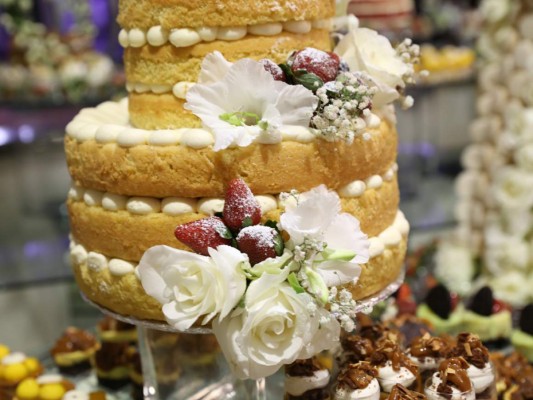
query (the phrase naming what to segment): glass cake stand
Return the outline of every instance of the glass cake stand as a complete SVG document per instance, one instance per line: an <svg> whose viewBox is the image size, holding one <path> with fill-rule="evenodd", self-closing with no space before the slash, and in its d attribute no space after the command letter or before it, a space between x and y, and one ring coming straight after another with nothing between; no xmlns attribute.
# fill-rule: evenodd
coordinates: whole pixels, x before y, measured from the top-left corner
<svg viewBox="0 0 533 400"><path fill-rule="evenodd" d="M135 319L117 314L92 302L82 294L83 299L104 313L114 318L137 326L144 381L143 392L145 400L221 400L228 399L251 400L284 399L284 374L282 369L272 376L265 379L241 381L233 376L219 349L211 329L199 327L180 332L165 323ZM369 313L375 305L389 298L403 283L406 271L402 271L399 277L380 292L357 302L355 312Z"/></svg>

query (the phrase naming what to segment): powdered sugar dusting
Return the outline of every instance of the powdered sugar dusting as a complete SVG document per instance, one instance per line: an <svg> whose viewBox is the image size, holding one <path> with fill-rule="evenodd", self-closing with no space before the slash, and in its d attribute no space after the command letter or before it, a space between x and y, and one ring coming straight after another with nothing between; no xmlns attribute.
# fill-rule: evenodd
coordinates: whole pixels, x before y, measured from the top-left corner
<svg viewBox="0 0 533 400"><path fill-rule="evenodd" d="M227 230L227 228L222 220L217 217L209 217L186 224L178 226L175 231L176 238L188 246L196 252L203 255L208 255L208 247L215 248L224 244L228 245L232 242L228 239L226 239L222 236Z"/></svg>
<svg viewBox="0 0 533 400"><path fill-rule="evenodd" d="M266 226L260 225L256 225L245 228L241 231L237 237L238 241L246 238L254 241L259 249L271 249L275 247L274 239L277 233L274 229Z"/></svg>
<svg viewBox="0 0 533 400"><path fill-rule="evenodd" d="M307 48L296 53L291 67L293 71L300 70L305 70L314 74L321 78L325 82L333 81L337 76L339 71L340 61L338 57L333 53L329 53L313 48Z"/></svg>
<svg viewBox="0 0 533 400"><path fill-rule="evenodd" d="M238 230L243 227L243 223L246 218L250 218L252 226L260 222L261 214L261 208L250 189L242 179L235 179L229 183L226 195L223 213L224 217L224 221L232 230Z"/></svg>

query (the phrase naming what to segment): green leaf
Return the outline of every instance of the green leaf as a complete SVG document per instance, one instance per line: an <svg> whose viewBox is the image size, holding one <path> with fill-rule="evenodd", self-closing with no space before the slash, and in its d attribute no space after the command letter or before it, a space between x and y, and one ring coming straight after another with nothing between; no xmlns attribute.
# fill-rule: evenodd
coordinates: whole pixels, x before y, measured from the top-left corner
<svg viewBox="0 0 533 400"><path fill-rule="evenodd" d="M285 74L286 78L288 84L294 84L294 75L292 70L290 66L287 64L281 63L283 64L278 64L278 65L282 70Z"/></svg>
<svg viewBox="0 0 533 400"><path fill-rule="evenodd" d="M262 120L258 122L257 125L258 126L263 130L267 130L269 125L268 122L269 121Z"/></svg>
<svg viewBox="0 0 533 400"><path fill-rule="evenodd" d="M306 291L304 289L300 284L295 273L293 271L290 275L289 273L287 280L290 285L295 291L296 293L301 294L299 293L303 293Z"/></svg>
<svg viewBox="0 0 533 400"><path fill-rule="evenodd" d="M223 219L223 213L221 212L215 212L214 215L215 216L219 218Z"/></svg>
<svg viewBox="0 0 533 400"><path fill-rule="evenodd" d="M225 226L223 227L219 227L215 228L216 232L223 238L226 239L233 239L233 237L230 230Z"/></svg>
<svg viewBox="0 0 533 400"><path fill-rule="evenodd" d="M311 91L315 92L325 84L316 74L307 72L306 70L298 70L294 75L294 81L296 84L300 84Z"/></svg>
<svg viewBox="0 0 533 400"><path fill-rule="evenodd" d="M274 246L276 253L277 256L281 256L283 254L285 246L284 243L283 239L279 233L277 233L277 234L274 238Z"/></svg>
<svg viewBox="0 0 533 400"><path fill-rule="evenodd" d="M271 220L267 220L264 224L266 226L274 229L279 232L278 225L279 224L275 221Z"/></svg>
<svg viewBox="0 0 533 400"><path fill-rule="evenodd" d="M322 304L327 304L329 295L329 290L321 276L316 272L310 268L306 268L305 271L308 277L310 288L312 292L318 299Z"/></svg>
<svg viewBox="0 0 533 400"><path fill-rule="evenodd" d="M253 266L249 271L254 277L252 279L258 278L264 273L273 274L277 274L281 273L283 269L287 267L287 263L288 264L292 258L292 254L289 252L285 252L284 254L278 257L274 258L270 258L263 261Z"/></svg>
<svg viewBox="0 0 533 400"><path fill-rule="evenodd" d="M247 227L252 226L253 222L251 217L250 216L246 216L243 220L242 224L242 228L246 228Z"/></svg>

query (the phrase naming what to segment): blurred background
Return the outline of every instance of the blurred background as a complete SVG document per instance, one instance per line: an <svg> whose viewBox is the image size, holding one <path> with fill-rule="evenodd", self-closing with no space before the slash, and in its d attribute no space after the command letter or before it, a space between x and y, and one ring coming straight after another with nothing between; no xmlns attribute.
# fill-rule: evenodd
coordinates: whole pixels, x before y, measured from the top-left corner
<svg viewBox="0 0 533 400"><path fill-rule="evenodd" d="M29 353L41 354L69 323L83 327L92 325L99 314L83 303L74 284L68 260L68 225L64 202L70 184L63 153L64 127L81 108L95 105L104 100L125 95L120 46L117 39L119 29L115 21L117 2L113 0L0 0L0 184L2 188L0 214L0 342ZM361 9L357 2L351 2L349 10L359 16L361 23L378 29L396 42L410 36L422 46L421 69L430 71L410 93L416 100L414 109L398 113L400 180L403 210L412 226L411 246L415 248L454 226L454 178L461 169L460 160L461 151L469 143L468 128L476 113L476 54L474 47L480 28L480 15L477 1L425 0L392 2L399 8L389 16ZM33 334L37 325L40 334Z"/></svg>

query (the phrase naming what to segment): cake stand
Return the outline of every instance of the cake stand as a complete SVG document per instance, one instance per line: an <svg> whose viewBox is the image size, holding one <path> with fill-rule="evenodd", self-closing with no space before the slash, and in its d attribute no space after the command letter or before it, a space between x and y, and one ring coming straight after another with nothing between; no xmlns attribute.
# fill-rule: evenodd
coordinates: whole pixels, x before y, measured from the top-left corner
<svg viewBox="0 0 533 400"><path fill-rule="evenodd" d="M120 315L98 305L90 300L82 293L83 299L104 313L114 318L137 326L144 381L143 393L146 400L180 399L195 400L219 400L228 399L251 400L284 399L284 375L282 369L271 377L255 380L242 381L233 376L220 351L215 351L208 349L214 342L214 336L209 328L192 328L184 332L178 331L169 325L161 322L140 320ZM399 277L380 292L357 302L355 312L369 313L375 305L389 298L403 283L406 271L402 271Z"/></svg>

